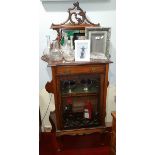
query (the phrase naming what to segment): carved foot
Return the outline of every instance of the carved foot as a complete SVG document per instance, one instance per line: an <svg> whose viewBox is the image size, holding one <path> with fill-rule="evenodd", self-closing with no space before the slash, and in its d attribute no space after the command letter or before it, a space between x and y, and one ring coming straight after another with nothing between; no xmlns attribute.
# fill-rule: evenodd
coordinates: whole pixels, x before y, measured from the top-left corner
<svg viewBox="0 0 155 155"><path fill-rule="evenodd" d="M103 146L105 145L105 141L106 137L105 139L106 135L105 133L102 134L100 134L100 145Z"/></svg>
<svg viewBox="0 0 155 155"><path fill-rule="evenodd" d="M63 148L62 137L60 136L56 138L57 140L57 151L59 152L63 151Z"/></svg>
<svg viewBox="0 0 155 155"><path fill-rule="evenodd" d="M100 141L100 145L104 146L103 145L109 146L110 145L111 137L111 132L107 131L106 132L100 135L100 139L101 137Z"/></svg>

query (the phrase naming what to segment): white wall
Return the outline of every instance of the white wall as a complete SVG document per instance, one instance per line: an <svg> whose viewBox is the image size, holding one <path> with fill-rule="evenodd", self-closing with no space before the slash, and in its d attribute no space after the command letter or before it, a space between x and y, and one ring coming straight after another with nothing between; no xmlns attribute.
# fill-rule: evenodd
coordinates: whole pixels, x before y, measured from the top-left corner
<svg viewBox="0 0 155 155"><path fill-rule="evenodd" d="M116 60L115 62L116 54L116 25L116 21L115 0L106 0L94 2L92 1L87 2L87 0L83 2L80 2L80 6L83 10L87 12L86 14L89 19L94 23L99 23L104 27L111 27L111 55L111 59L114 63L110 65L109 78L110 85L108 90L107 103L107 114L106 121L111 121L111 111L115 110L115 103L114 96L116 96L116 90L115 92L116 84ZM39 9L40 17L40 21L39 25L40 29L39 34L39 55L40 55L39 59L40 59L39 63L40 67L39 72L40 79L39 82L39 86L40 90L45 87L46 82L51 80L51 72L50 68L47 67L47 63L43 62L40 58L42 55L43 51L46 46L46 35L50 35L52 40L54 40L56 36L56 32L50 29L51 24L54 23L60 23L67 19L68 15L67 10L68 8L72 7L72 2L60 2L62 3L47 2L42 4L40 1L40 11ZM44 103L46 108L48 104L49 103Z"/></svg>

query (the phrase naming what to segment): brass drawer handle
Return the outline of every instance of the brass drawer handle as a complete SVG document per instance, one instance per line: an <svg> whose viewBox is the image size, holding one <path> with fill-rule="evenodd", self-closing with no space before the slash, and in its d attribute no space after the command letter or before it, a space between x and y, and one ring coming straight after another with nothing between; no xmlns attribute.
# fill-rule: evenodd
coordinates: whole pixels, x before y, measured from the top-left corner
<svg viewBox="0 0 155 155"><path fill-rule="evenodd" d="M97 70L96 67L92 67L91 70L93 72L95 72Z"/></svg>

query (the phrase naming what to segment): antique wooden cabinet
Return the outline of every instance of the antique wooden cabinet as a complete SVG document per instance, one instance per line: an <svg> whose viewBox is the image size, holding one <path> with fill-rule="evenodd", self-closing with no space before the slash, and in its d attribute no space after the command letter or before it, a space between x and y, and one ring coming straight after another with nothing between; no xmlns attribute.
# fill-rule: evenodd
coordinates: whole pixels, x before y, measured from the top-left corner
<svg viewBox="0 0 155 155"><path fill-rule="evenodd" d="M105 132L106 128L105 124L106 108L106 104L107 88L109 83L108 80L108 75L110 60L91 60L87 62L79 62L71 61L73 62L59 61L53 61L47 56L43 56L42 59L48 63L48 67L50 67L52 72L52 82L47 82L46 86L46 90L50 93L54 93L55 105L55 111L51 113L50 117L50 121L52 125L52 131L56 131L56 135L59 142L62 135L78 135L89 134L97 132L101 134ZM84 11L79 7L79 2L75 3L73 9L68 9L69 17L64 23L60 24L52 24L51 28L58 32L58 39L60 39L62 34L63 30L85 30L85 27L95 27L100 25L98 24L94 24L87 19ZM80 14L81 18L77 18L75 10L80 10ZM72 15L74 15L77 20L77 23L73 22Z"/></svg>
<svg viewBox="0 0 155 155"><path fill-rule="evenodd" d="M56 128L56 134L59 140L59 136L66 135L74 135L78 134L79 135L95 133L95 132L104 133L106 129L105 123L106 109L106 101L108 81L108 77L109 65L110 61L89 61L91 62L79 63L52 63L48 65L52 71L52 81L46 84L46 90L50 93L54 93L55 103L55 114L53 111L52 114L56 116L49 116L52 123L54 122L53 127L55 131ZM84 114L84 109L87 103L87 102L91 102L92 107L92 111L91 118L84 117L85 113ZM84 81L88 81L86 85ZM70 86L68 85L70 81ZM53 118L50 117L55 117Z"/></svg>

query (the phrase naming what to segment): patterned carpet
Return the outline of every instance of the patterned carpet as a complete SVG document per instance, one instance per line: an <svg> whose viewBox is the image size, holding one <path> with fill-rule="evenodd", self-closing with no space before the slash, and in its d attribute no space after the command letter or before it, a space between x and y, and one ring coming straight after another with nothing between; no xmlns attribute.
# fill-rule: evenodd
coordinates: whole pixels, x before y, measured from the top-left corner
<svg viewBox="0 0 155 155"><path fill-rule="evenodd" d="M81 136L64 136L62 139L62 140L64 147L63 151L59 152L57 150L57 145L55 137L55 134L49 133L42 133L40 140L39 149L39 154L42 155L109 155L110 149L111 148L107 145L103 146L100 145L100 135L98 134L87 135Z"/></svg>

